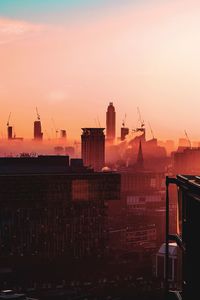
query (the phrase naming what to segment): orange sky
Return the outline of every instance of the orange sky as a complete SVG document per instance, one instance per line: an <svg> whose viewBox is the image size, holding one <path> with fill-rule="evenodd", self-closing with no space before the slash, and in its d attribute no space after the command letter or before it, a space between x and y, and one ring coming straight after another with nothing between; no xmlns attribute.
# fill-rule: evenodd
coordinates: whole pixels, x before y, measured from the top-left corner
<svg viewBox="0 0 200 300"><path fill-rule="evenodd" d="M185 128L192 139L200 140L199 126L200 96L199 76L200 72L200 1L181 1L153 1L149 4L134 5L130 4L113 8L95 10L86 16L79 11L72 17L60 22L36 22L0 16L0 135L5 136L7 118L11 110L11 122L18 136L32 137L33 123L36 116L35 107L39 108L45 135L52 135L53 125L51 120L53 116L57 128L66 128L69 137L79 137L81 132L80 128L85 126L92 127L98 126L98 118L102 127L105 126L105 114L108 103L112 101L116 107L118 132L125 113L127 114L127 126L134 128L137 124L137 106L139 106L143 117L146 123L150 122L156 137L165 139L183 137Z"/></svg>

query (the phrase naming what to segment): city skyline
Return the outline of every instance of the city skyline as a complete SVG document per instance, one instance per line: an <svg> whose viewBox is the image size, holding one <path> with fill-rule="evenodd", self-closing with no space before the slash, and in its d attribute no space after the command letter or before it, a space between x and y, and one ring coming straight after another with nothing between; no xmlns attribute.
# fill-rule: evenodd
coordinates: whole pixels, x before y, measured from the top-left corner
<svg viewBox="0 0 200 300"><path fill-rule="evenodd" d="M200 50L200 0L0 0L0 205L0 299L25 299L46 300L50 299L137 300L192 299L199 291L199 284L196 272L199 268L199 251L197 235L200 206L200 135L199 128L200 88L199 84L200 64L199 54Z"/></svg>
<svg viewBox="0 0 200 300"><path fill-rule="evenodd" d="M38 106L41 116L42 125L50 136L53 125L50 119L54 118L57 128L66 128L68 136L72 139L80 137L82 127L96 127L99 119L101 127L105 127L105 111L109 102L113 102L116 109L116 120L117 136L120 136L120 128L125 114L127 114L126 126L130 128L136 128L138 119L137 108L139 106L147 128L150 121L155 137L162 139L177 139L184 136L185 129L192 140L200 138L197 125L200 90L198 84L198 74L200 70L200 64L198 56L200 44L198 33L200 5L197 1L145 1L113 1L52 1L30 1L0 1L0 51L1 55L0 64L1 71L0 78L0 97L1 101L0 122L0 131L6 135L6 124L10 110L12 114L10 122L14 126L17 135L26 138L31 138L33 134L32 123L36 120L35 107Z"/></svg>

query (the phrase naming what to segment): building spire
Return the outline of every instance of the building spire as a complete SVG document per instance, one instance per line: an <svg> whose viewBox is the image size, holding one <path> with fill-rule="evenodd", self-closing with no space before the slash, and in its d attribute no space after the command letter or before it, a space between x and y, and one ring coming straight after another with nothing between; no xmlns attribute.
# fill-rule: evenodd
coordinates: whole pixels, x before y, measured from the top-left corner
<svg viewBox="0 0 200 300"><path fill-rule="evenodd" d="M140 139L139 146L137 160L136 164L139 170L140 169L144 169L144 159L143 157L142 144Z"/></svg>

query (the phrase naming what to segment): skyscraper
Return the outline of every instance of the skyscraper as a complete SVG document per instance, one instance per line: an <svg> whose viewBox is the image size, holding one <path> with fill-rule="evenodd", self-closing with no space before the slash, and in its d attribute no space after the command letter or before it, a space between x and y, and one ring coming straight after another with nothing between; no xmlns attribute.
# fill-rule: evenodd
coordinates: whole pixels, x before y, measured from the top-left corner
<svg viewBox="0 0 200 300"><path fill-rule="evenodd" d="M41 121L39 119L38 121L34 121L34 140L42 140L43 136L41 125Z"/></svg>
<svg viewBox="0 0 200 300"><path fill-rule="evenodd" d="M83 161L86 166L90 166L96 170L101 170L104 165L105 161L105 141L104 128L82 128L83 132L81 136L81 152Z"/></svg>
<svg viewBox="0 0 200 300"><path fill-rule="evenodd" d="M108 141L113 142L115 139L116 131L115 127L116 125L116 114L115 109L112 102L110 102L108 108L107 107L106 118L106 136Z"/></svg>

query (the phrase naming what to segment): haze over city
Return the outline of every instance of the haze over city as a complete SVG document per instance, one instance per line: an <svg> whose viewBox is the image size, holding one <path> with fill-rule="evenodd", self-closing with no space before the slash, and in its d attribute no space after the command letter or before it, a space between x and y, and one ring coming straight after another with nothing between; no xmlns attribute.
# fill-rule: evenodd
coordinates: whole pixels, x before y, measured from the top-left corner
<svg viewBox="0 0 200 300"><path fill-rule="evenodd" d="M200 214L200 138L199 130L200 90L199 80L200 68L200 0L0 0L0 226L0 299L49 300L146 300L199 299L199 292L200 246L199 240Z"/></svg>
<svg viewBox="0 0 200 300"><path fill-rule="evenodd" d="M184 135L185 128L191 139L199 140L199 132L197 124L199 110L199 99L200 95L199 80L200 65L199 54L200 48L199 25L200 2L194 0L184 1L119 1L44 1L0 0L0 97L1 101L0 122L0 128L1 136L6 136L6 124L10 110L12 112L11 121L18 135L27 138L32 138L33 132L33 122L36 118L35 107L39 107L43 128L51 136L53 118L58 128L66 128L68 136L72 138L80 137L81 127L95 127L98 119L102 127L105 127L105 108L110 100L114 102L117 114L117 124L118 132L125 114L127 114L127 127L135 128L138 120L137 107L138 105L146 122L150 122L155 136L161 139L177 138Z"/></svg>

